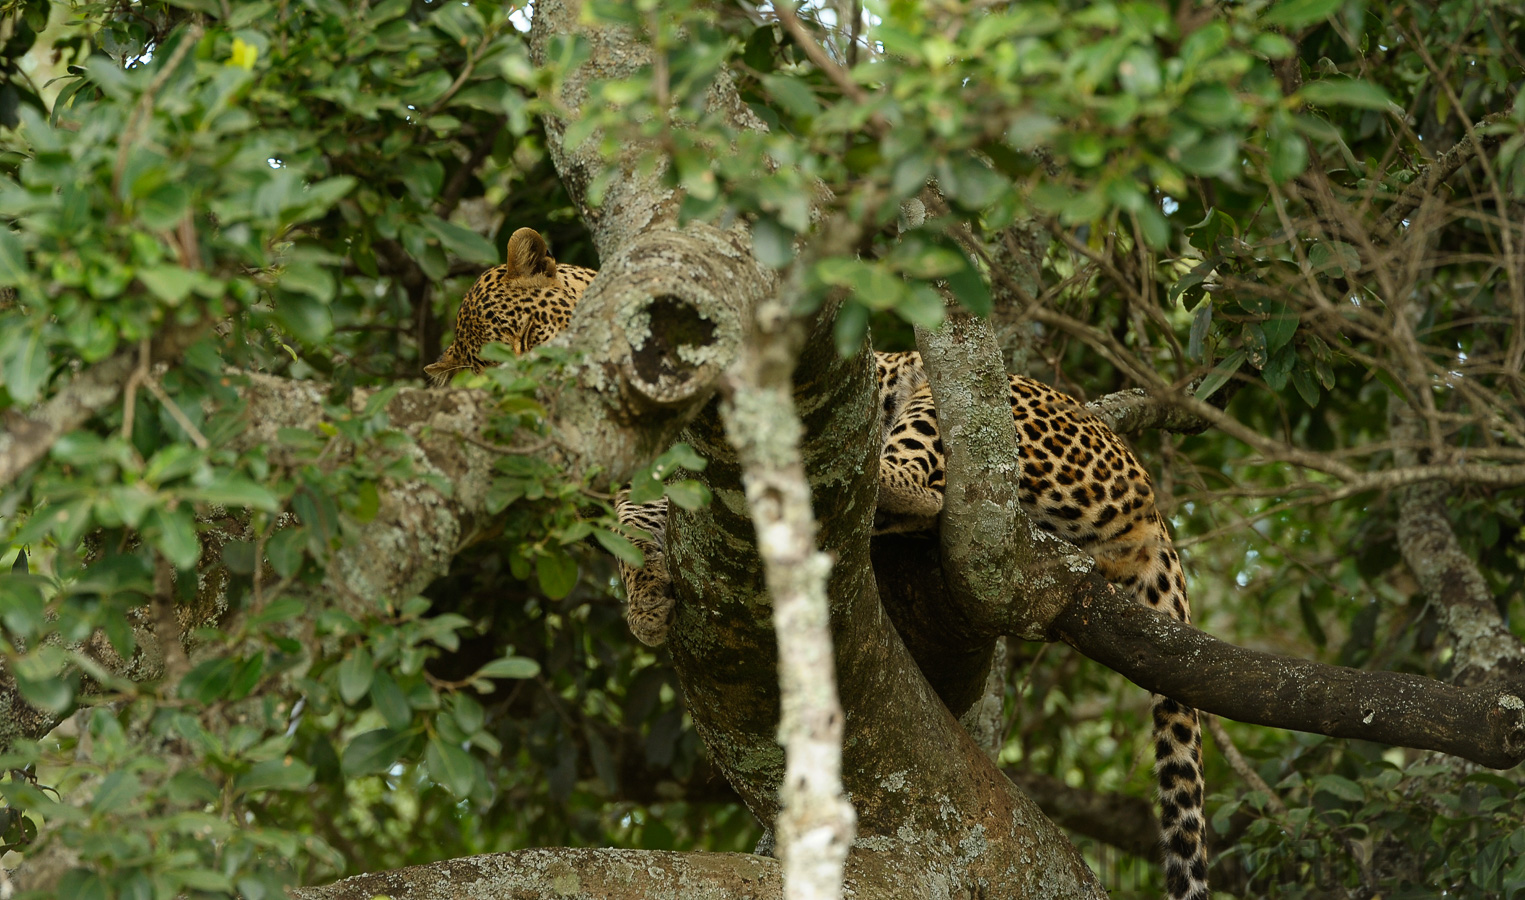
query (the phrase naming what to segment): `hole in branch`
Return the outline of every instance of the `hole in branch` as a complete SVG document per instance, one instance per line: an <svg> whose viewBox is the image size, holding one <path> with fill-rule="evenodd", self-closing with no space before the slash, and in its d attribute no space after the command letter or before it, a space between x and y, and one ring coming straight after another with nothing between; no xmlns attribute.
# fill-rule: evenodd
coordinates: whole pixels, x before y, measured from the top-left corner
<svg viewBox="0 0 1525 900"><path fill-rule="evenodd" d="M686 373L696 364L682 360L678 352L681 346L705 346L713 341L715 332L714 324L701 317L697 308L676 295L661 295L654 298L648 306L649 333L644 343L635 349L633 356L634 369L641 379L651 385L666 379L686 380Z"/></svg>

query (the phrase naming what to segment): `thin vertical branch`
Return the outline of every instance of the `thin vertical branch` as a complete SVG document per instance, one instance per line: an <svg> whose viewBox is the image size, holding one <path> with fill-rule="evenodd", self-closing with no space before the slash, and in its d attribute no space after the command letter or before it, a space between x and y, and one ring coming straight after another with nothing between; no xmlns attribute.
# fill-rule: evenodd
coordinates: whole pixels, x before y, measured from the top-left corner
<svg viewBox="0 0 1525 900"><path fill-rule="evenodd" d="M780 791L781 808L775 828L778 855L784 866L784 895L787 900L833 900L841 896L844 865L856 832L856 815L843 790L841 776L843 716L837 691L827 593L830 559L816 548L817 530L800 446L803 427L793 400L793 373L804 335L803 325L790 314L787 300L799 286L797 276L757 309L757 330L729 376L727 402L721 407L729 440L737 450L773 610L777 638L781 713L778 736L786 751L785 776Z"/></svg>

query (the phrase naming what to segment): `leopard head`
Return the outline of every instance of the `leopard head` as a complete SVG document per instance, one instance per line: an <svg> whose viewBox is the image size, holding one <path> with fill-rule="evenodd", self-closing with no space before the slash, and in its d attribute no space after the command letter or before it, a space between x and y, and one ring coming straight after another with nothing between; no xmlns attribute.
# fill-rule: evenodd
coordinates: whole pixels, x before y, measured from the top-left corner
<svg viewBox="0 0 1525 900"><path fill-rule="evenodd" d="M567 286L542 236L532 228L518 228L507 244L506 262L483 273L464 297L455 321L455 339L438 360L423 369L435 386L444 386L456 372L469 369L479 373L487 364L479 354L484 345L493 341L509 346L515 354L523 354L563 329L579 296Z"/></svg>

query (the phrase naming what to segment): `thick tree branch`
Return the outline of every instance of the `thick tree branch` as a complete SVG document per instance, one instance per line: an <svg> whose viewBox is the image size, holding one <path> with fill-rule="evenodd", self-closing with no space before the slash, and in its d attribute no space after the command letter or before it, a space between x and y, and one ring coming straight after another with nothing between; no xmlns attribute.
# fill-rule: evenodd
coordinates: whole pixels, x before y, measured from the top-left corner
<svg viewBox="0 0 1525 900"><path fill-rule="evenodd" d="M1089 657L1121 673L1148 690L1164 694L1203 711L1244 722L1443 752L1499 769L1513 767L1525 759L1525 690L1493 687L1463 688L1413 675L1356 670L1245 649L1221 641L1128 600L1106 585L1079 594L1054 621L1054 634Z"/></svg>
<svg viewBox="0 0 1525 900"><path fill-rule="evenodd" d="M1100 419L1113 432L1122 435L1137 434L1150 429L1191 435L1200 434L1212 425L1208 419L1183 409L1180 403L1174 400L1156 397L1141 389L1128 389L1105 395L1085 404L1085 408Z"/></svg>
<svg viewBox="0 0 1525 900"><path fill-rule="evenodd" d="M609 849L548 848L462 858L350 878L322 887L289 889L291 900L368 900L380 896L425 900L455 900L462 897L511 897L520 900L651 900L667 897L688 900L731 900L745 896L763 900L781 897L781 867L777 860L760 856L720 853L681 853Z"/></svg>
<svg viewBox="0 0 1525 900"><path fill-rule="evenodd" d="M978 631L993 618L1007 618L1003 613L1009 604L1025 605L1032 600L1024 593L1025 549L1037 542L1033 525L1021 509L1019 498L1020 460L1017 435L1011 412L1009 380L988 322L949 304L944 325L935 332L917 328L916 337L938 412L938 428L945 454L945 500L939 527L944 570L951 598ZM1041 628L1017 633L1042 634Z"/></svg>

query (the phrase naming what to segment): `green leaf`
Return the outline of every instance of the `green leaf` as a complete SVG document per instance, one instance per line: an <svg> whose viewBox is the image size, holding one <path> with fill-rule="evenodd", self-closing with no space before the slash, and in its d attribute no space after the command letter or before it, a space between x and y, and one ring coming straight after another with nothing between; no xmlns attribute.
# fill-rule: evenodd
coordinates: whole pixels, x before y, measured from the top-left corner
<svg viewBox="0 0 1525 900"><path fill-rule="evenodd" d="M140 268L136 272L136 277L156 296L171 306L177 306L191 291L198 281L195 273L174 265L158 265Z"/></svg>
<svg viewBox="0 0 1525 900"><path fill-rule="evenodd" d="M322 304L327 304L333 300L336 290L334 277L326 267L310 260L298 259L288 263L281 272L279 282L281 288L292 293L307 295Z"/></svg>
<svg viewBox="0 0 1525 900"><path fill-rule="evenodd" d="M1292 373L1293 384L1305 402L1311 407L1316 407L1320 401L1321 395L1320 389L1307 365L1299 361Z"/></svg>
<svg viewBox="0 0 1525 900"><path fill-rule="evenodd" d="M1182 151L1175 161L1183 170L1193 174L1208 176L1225 175L1239 162L1239 137L1231 133L1219 133L1202 139Z"/></svg>
<svg viewBox="0 0 1525 900"><path fill-rule="evenodd" d="M988 285L975 267L960 253L960 258L964 264L959 270L946 277L948 287L963 307L978 316L989 316L992 306L992 296Z"/></svg>
<svg viewBox="0 0 1525 900"><path fill-rule="evenodd" d="M1376 110L1388 110L1392 105L1392 100L1383 88L1369 82L1351 79L1332 79L1305 84L1301 90L1302 96L1308 103L1319 106L1343 105Z"/></svg>
<svg viewBox="0 0 1525 900"><path fill-rule="evenodd" d="M1188 310L1194 309L1206 292L1201 287L1215 270L1220 261L1216 258L1201 262L1180 278L1169 290L1169 298L1173 301L1181 300ZM1191 242L1196 243L1195 236Z"/></svg>
<svg viewBox="0 0 1525 900"><path fill-rule="evenodd" d="M263 761L252 766L250 770L234 778L234 789L243 792L270 791L297 791L307 789L314 781L314 768L306 763L288 756Z"/></svg>
<svg viewBox="0 0 1525 900"><path fill-rule="evenodd" d="M379 494L374 481L360 482L354 493L354 503L349 512L358 521L364 523L372 521L379 510Z"/></svg>
<svg viewBox="0 0 1525 900"><path fill-rule="evenodd" d="M1365 791L1359 784L1347 778L1338 775L1326 774L1312 778L1311 782L1316 791L1322 791L1327 792L1340 799L1352 802L1362 802L1365 798Z"/></svg>
<svg viewBox="0 0 1525 900"><path fill-rule="evenodd" d="M795 236L793 232L770 216L758 218L752 227L753 252L757 259L765 265L775 269L782 269L794 259L793 241Z"/></svg>
<svg viewBox="0 0 1525 900"><path fill-rule="evenodd" d="M369 692L376 672L369 651L363 646L358 648L341 662L338 668L338 686L341 697L346 704L354 705Z"/></svg>
<svg viewBox="0 0 1525 900"><path fill-rule="evenodd" d="M36 400L47 380L51 365L48 350L43 338L43 332L40 326L32 329L22 341L20 348L12 353L4 362L3 370L6 386L13 400L22 404L29 404Z"/></svg>
<svg viewBox="0 0 1525 900"><path fill-rule="evenodd" d="M851 299L840 307L833 329L834 344L840 356L849 357L861 346L868 323L868 309L855 299Z"/></svg>
<svg viewBox="0 0 1525 900"><path fill-rule="evenodd" d="M24 247L17 234L4 225L0 225L0 286L21 286L27 278L29 271Z"/></svg>
<svg viewBox="0 0 1525 900"><path fill-rule="evenodd" d="M401 759L413 740L413 735L408 732L383 728L361 734L353 739L341 754L341 768L345 776L349 778L385 772Z"/></svg>
<svg viewBox="0 0 1525 900"><path fill-rule="evenodd" d="M1295 29L1327 18L1339 9L1345 0L1283 0L1270 9L1262 18L1262 24L1274 26L1284 26Z"/></svg>
<svg viewBox="0 0 1525 900"><path fill-rule="evenodd" d="M357 183L357 179L347 175L340 175L307 186L304 198L308 205L307 216L319 215L352 190Z"/></svg>
<svg viewBox="0 0 1525 900"><path fill-rule="evenodd" d="M107 900L112 896L105 881L100 875L81 868L74 868L64 873L58 882L56 896L72 898L70 900Z"/></svg>
<svg viewBox="0 0 1525 900"><path fill-rule="evenodd" d="M460 747L446 742L435 736L428 743L425 755L425 761L432 779L444 786L456 797L464 798L470 795L477 782L478 767L472 756Z"/></svg>
<svg viewBox="0 0 1525 900"><path fill-rule="evenodd" d="M696 510L703 507L709 503L711 499L710 491L702 483L695 480L689 479L666 485L664 491L667 497L676 505L686 510Z"/></svg>
<svg viewBox="0 0 1525 900"><path fill-rule="evenodd" d="M375 671L371 686L370 694L373 705L382 716L388 726L395 729L405 729L412 721L413 713L406 696L389 673L385 670Z"/></svg>
<svg viewBox="0 0 1525 900"><path fill-rule="evenodd" d="M254 627L262 625L288 621L308 612L306 601L291 597L283 597L268 604L265 608L249 618L249 626Z"/></svg>
<svg viewBox="0 0 1525 900"><path fill-rule="evenodd" d="M1330 240L1316 242L1308 251L1309 262L1315 274L1345 277L1359 270L1361 265L1360 251L1353 245L1343 241Z"/></svg>
<svg viewBox="0 0 1525 900"><path fill-rule="evenodd" d="M240 475L228 472L217 472L206 483L186 491L184 495L189 499L227 507L255 509L271 512L277 511L281 505L280 498L266 488Z"/></svg>
<svg viewBox="0 0 1525 900"><path fill-rule="evenodd" d="M1371 370L1376 378L1387 387L1394 397L1407 400L1408 393L1394 375L1388 370L1379 366Z"/></svg>
<svg viewBox="0 0 1525 900"><path fill-rule="evenodd" d="M578 571L577 562L559 548L539 555L536 559L535 566L536 573L541 590L549 599L559 599L567 595L576 584Z"/></svg>
<svg viewBox="0 0 1525 900"><path fill-rule="evenodd" d="M55 676L39 679L26 678L21 672L17 671L15 678L17 689L23 699L33 706L55 713L67 712L73 703L74 687L70 680Z"/></svg>
<svg viewBox="0 0 1525 900"><path fill-rule="evenodd" d="M1269 317L1262 325L1268 350L1274 352L1286 345L1294 336L1299 325L1299 317L1297 313L1290 310L1284 301L1277 301L1269 311Z"/></svg>
<svg viewBox="0 0 1525 900"><path fill-rule="evenodd" d="M496 265L499 261L498 253L494 245L485 238L475 232L432 215L425 215L420 218L420 222L451 252L467 261L484 265Z"/></svg>
<svg viewBox="0 0 1525 900"><path fill-rule="evenodd" d="M8 630L29 641L46 625L47 602L42 591L50 585L45 578L35 575L25 575L14 571L0 578L0 620ZM18 560L22 559L24 553L18 556Z"/></svg>
<svg viewBox="0 0 1525 900"><path fill-rule="evenodd" d="M684 442L679 442L674 444L658 458L657 462L664 473L669 472L675 467L679 467L696 472L701 472L707 467L708 461L697 453L690 445Z"/></svg>
<svg viewBox="0 0 1525 900"><path fill-rule="evenodd" d="M473 677L478 679L495 678L518 679L532 678L540 673L539 663L530 658L511 656L506 656L494 660L481 667Z"/></svg>
<svg viewBox="0 0 1525 900"><path fill-rule="evenodd" d="M275 303L275 316L285 330L305 344L313 345L323 343L333 331L332 313L327 305L315 297L302 293L280 292Z"/></svg>
<svg viewBox="0 0 1525 900"><path fill-rule="evenodd" d="M1270 149L1269 171L1273 180L1278 183L1283 183L1301 174L1306 167L1308 156L1306 139L1300 135L1292 132L1285 132L1273 139Z"/></svg>
<svg viewBox="0 0 1525 900"><path fill-rule="evenodd" d="M179 697L192 700L204 705L223 699L230 693L236 668L236 662L232 658L222 657L202 662L185 675L178 687Z"/></svg>
<svg viewBox="0 0 1525 900"><path fill-rule="evenodd" d="M1188 358L1194 360L1202 360L1205 350L1205 340L1211 324L1214 303L1210 299L1197 307L1193 315L1187 351Z"/></svg>
<svg viewBox="0 0 1525 900"><path fill-rule="evenodd" d="M1258 323L1250 322L1244 322L1241 328L1241 344L1246 352L1246 359L1255 369L1263 369L1269 360L1264 331Z"/></svg>
<svg viewBox="0 0 1525 900"><path fill-rule="evenodd" d="M1247 354L1245 350L1239 348L1222 360L1207 375L1195 393L1196 399L1205 400L1209 398L1235 374L1246 360Z"/></svg>
<svg viewBox="0 0 1525 900"><path fill-rule="evenodd" d="M596 529L593 533L594 537L603 548L620 561L635 568L641 568L644 564L644 556L640 549L627 538L604 529Z"/></svg>
<svg viewBox="0 0 1525 900"><path fill-rule="evenodd" d="M802 118L816 116L822 111L814 93L808 88L803 80L794 77L774 75L764 75L760 77L768 93L791 115Z"/></svg>
<svg viewBox="0 0 1525 900"><path fill-rule="evenodd" d="M143 786L139 778L131 772L119 770L106 775L91 802L92 811L99 814L106 814L121 810L142 794Z"/></svg>
<svg viewBox="0 0 1525 900"><path fill-rule="evenodd" d="M201 548L193 518L189 510L182 507L177 509L155 509L150 512L146 523L148 531L160 552L177 568L188 571L194 569L201 555Z"/></svg>
<svg viewBox="0 0 1525 900"><path fill-rule="evenodd" d="M278 531L270 537L265 546L266 556L271 565L281 577L289 577L298 571L303 561L305 548L307 544L306 528L292 526Z"/></svg>
<svg viewBox="0 0 1525 900"><path fill-rule="evenodd" d="M1294 348L1290 346L1285 346L1272 355L1266 366L1262 371L1262 375L1266 383L1273 391L1280 392L1285 389L1294 364L1297 358Z"/></svg>
<svg viewBox="0 0 1525 900"><path fill-rule="evenodd" d="M229 699L235 700L243 699L257 686L263 673L266 657L263 652L257 652L239 663L233 675L228 693Z"/></svg>

